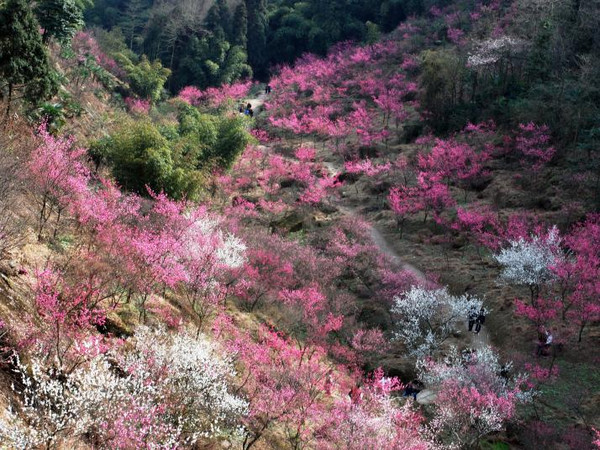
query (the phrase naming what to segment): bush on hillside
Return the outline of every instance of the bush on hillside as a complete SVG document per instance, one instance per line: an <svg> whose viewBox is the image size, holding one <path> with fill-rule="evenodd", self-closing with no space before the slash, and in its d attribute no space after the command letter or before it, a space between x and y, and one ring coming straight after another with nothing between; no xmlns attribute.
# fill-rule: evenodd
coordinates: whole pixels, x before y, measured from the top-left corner
<svg viewBox="0 0 600 450"><path fill-rule="evenodd" d="M147 194L148 187L157 193L163 191L171 197L177 199L186 198L194 200L199 196L207 174L215 169L229 169L252 139L246 128L246 121L241 117L223 117L203 114L194 108L182 106L179 113L178 124L166 125L159 128L149 121L139 121L125 124L111 136L97 141L90 146L90 155L98 167L103 164L109 165L116 180L124 188L142 195Z"/></svg>

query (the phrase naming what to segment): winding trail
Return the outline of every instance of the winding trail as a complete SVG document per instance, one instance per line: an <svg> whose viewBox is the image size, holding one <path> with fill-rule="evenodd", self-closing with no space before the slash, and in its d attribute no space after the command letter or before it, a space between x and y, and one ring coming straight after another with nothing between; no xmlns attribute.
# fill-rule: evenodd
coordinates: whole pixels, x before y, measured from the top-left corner
<svg viewBox="0 0 600 450"><path fill-rule="evenodd" d="M410 273L419 281L425 282L426 280L424 273L414 266L405 262L392 246L389 243L380 231L371 223L367 220L354 208L342 204L338 200L335 205L341 213L347 216L357 218L367 225L371 239L380 252L389 257L392 262L398 265L404 270ZM341 168L335 166L333 163L324 161L323 164L332 176L341 172Z"/></svg>
<svg viewBox="0 0 600 450"><path fill-rule="evenodd" d="M410 273L419 281L425 282L427 279L424 273L413 265L406 262L401 257L380 231L354 208L342 204L339 200L335 205L341 213L350 217L355 217L360 219L367 225L370 236L373 242L382 253L389 257L391 261L398 265L404 270ZM491 341L488 329L484 323L478 335L468 331L468 324L466 319L460 327L461 333L467 337L470 342L470 347L474 349L479 349L491 345ZM334 175L341 172L341 168L336 166L333 162L325 161L323 163L331 175Z"/></svg>
<svg viewBox="0 0 600 450"><path fill-rule="evenodd" d="M258 112L258 108L261 108L263 105L267 96L264 92L257 97L252 99L248 99L247 102L251 104L252 108L255 112L255 113Z"/></svg>
<svg viewBox="0 0 600 450"><path fill-rule="evenodd" d="M369 234L375 246L395 264L413 275L416 280L424 282L427 281L425 274L415 266L406 262L397 252L380 231L355 208L346 204L341 199L333 202L333 204L341 214L361 220L368 228ZM463 324L460 328L461 333L466 336L470 343L470 347L474 349L479 349L492 344L487 326L483 325L479 334L469 333L466 318ZM253 109L257 110L262 107L268 95L263 92L257 97L246 101L251 104ZM331 176L342 172L342 167L337 165L330 161L323 161L322 163ZM427 399L423 403L428 402L433 399Z"/></svg>

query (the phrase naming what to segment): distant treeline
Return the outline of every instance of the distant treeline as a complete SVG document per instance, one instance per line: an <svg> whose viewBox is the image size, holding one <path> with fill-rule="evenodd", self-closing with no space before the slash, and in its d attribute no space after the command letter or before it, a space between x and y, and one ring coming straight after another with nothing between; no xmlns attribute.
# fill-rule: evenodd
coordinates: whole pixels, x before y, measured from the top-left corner
<svg viewBox="0 0 600 450"><path fill-rule="evenodd" d="M87 27L95 26L111 32L111 37L122 41L128 49L139 55L146 54L150 60L160 59L163 65L173 72L168 86L173 92L191 83L203 87L232 81L240 77L252 75L260 79L266 78L271 68L283 63L290 63L306 52L324 55L333 43L348 40L360 42L375 40L380 31L390 31L409 15L417 15L429 10L433 6L444 6L448 0L309 0L300 2L289 0L248 0L242 1L206 0L96 0L94 6L88 9L85 16Z"/></svg>

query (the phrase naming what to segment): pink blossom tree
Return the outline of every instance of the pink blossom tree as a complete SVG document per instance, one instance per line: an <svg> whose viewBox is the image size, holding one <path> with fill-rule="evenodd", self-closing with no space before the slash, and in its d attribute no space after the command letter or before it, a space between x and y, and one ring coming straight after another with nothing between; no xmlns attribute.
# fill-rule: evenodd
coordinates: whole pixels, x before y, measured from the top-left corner
<svg viewBox="0 0 600 450"><path fill-rule="evenodd" d="M402 185L391 189L388 197L388 201L391 209L396 215L396 220L400 233L400 238L402 238L404 223L407 217L407 216L415 214L425 209L425 203L421 196L421 192L418 187L408 187Z"/></svg>
<svg viewBox="0 0 600 450"><path fill-rule="evenodd" d="M194 86L187 86L182 88L178 95L178 99L190 105L194 106L198 105L203 95L201 90Z"/></svg>
<svg viewBox="0 0 600 450"><path fill-rule="evenodd" d="M557 276L562 304L561 313L562 320L575 325L579 343L581 341L584 329L590 322L597 321L600 316L600 284L599 280L600 266L600 219L598 215L590 215L585 222L576 226L565 238L565 243L572 254L555 262L550 269Z"/></svg>
<svg viewBox="0 0 600 450"><path fill-rule="evenodd" d="M436 391L434 416L430 424L438 437L449 443L466 447L475 445L481 438L490 433L502 430L506 422L515 416L517 405L531 400L531 392L526 390L524 385L526 378L521 375L511 377L510 372L512 367L510 363L501 363L497 353L489 347L485 346L469 352L459 353L455 348L441 361L426 359L420 360L417 365L420 380L429 388Z"/></svg>
<svg viewBox="0 0 600 450"><path fill-rule="evenodd" d="M486 151L478 153L469 145L465 143L461 143L451 139L447 140L438 140L429 154L425 155L419 155L418 165L420 170L436 174L444 180L447 185L454 184L462 188L466 196L470 181L481 175L483 168L482 164L490 158Z"/></svg>
<svg viewBox="0 0 600 450"><path fill-rule="evenodd" d="M36 284L34 288L36 307L38 313L43 321L43 325L39 332L34 333L34 341L39 350L51 358L59 370L67 370L80 364L82 359L88 356L95 356L107 349L96 335L95 327L104 323L106 313L101 302L106 298L96 284L96 280L90 278L87 284L69 285L60 272L51 269L47 269L36 274Z"/></svg>
<svg viewBox="0 0 600 450"><path fill-rule="evenodd" d="M535 173L540 171L542 167L552 159L556 151L554 147L549 146L550 139L549 128L545 125L538 125L532 122L527 124L519 124L519 132L515 138L516 148L523 156L522 165L529 167Z"/></svg>
<svg viewBox="0 0 600 450"><path fill-rule="evenodd" d="M75 147L74 138L68 138L56 137L49 133L46 124L41 124L37 130L40 145L31 153L28 163L29 175L33 182L34 191L40 207L38 215L38 227L37 231L38 239L41 239L44 228L51 216L55 212L57 225L60 220L62 213L68 204L74 204L79 196L87 196L89 177L89 171L84 162L84 158L86 153L85 149Z"/></svg>

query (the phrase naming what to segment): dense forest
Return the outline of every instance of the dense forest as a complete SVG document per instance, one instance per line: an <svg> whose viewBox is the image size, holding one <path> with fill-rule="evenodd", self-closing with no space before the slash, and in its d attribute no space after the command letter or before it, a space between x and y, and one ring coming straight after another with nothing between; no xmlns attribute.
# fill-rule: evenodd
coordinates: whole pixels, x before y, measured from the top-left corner
<svg viewBox="0 0 600 450"><path fill-rule="evenodd" d="M0 449L156 449L427 450L600 449L600 2L596 0L0 0Z"/></svg>
<svg viewBox="0 0 600 450"><path fill-rule="evenodd" d="M264 81L282 64L290 64L305 53L324 55L333 44L346 41L372 43L411 16L427 21L430 33L420 45L424 49L421 79L424 91L420 100L422 108L429 113L428 122L439 134L459 130L468 123L492 119L503 126L531 122L547 124L566 148L585 153L591 169L597 172L600 168L594 149L600 135L598 124L600 97L596 81L600 76L600 51L598 27L598 5L591 1L545 2L530 0L492 2L489 6L499 12L512 7L515 17L497 17L499 27L509 28L485 37L485 26L467 18L469 14L477 16L482 4L474 1L422 0L373 2L346 0L321 2L261 1L230 2L222 1L119 1L103 0L86 10L86 24L98 27L98 37L110 56L135 59L145 55L149 60L158 60L171 72L165 87L175 93L188 84L204 88L251 77ZM462 14L449 19L436 12L450 5Z"/></svg>
<svg viewBox="0 0 600 450"><path fill-rule="evenodd" d="M206 1L150 1L100 0L86 14L86 22L122 36L128 48L138 54L146 54L152 59L159 58L174 74L170 87L176 90L189 84L204 86L230 82L237 77L254 75L263 80L269 75L270 69L282 63L290 63L306 52L324 55L332 44L344 40L362 41L366 39L375 39L380 27L385 31L390 31L408 15L422 12L426 5L421 2L411 2L329 1L294 2L290 1L245 1L229 2L222 0L216 2Z"/></svg>

